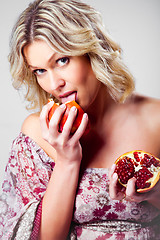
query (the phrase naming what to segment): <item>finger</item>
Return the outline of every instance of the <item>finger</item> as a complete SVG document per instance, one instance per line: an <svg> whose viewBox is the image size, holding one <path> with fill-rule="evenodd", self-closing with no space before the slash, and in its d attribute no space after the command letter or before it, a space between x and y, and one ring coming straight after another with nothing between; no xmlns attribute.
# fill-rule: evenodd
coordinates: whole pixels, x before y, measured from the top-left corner
<svg viewBox="0 0 160 240"><path fill-rule="evenodd" d="M110 197L114 200L118 200L122 201L125 197L125 194L123 190L122 192L120 188L119 187L118 177L117 173L113 173L113 174L110 179L109 190Z"/></svg>
<svg viewBox="0 0 160 240"><path fill-rule="evenodd" d="M111 178L110 180L109 189L110 197L113 199L117 199L117 187L118 177L117 173L114 173Z"/></svg>
<svg viewBox="0 0 160 240"><path fill-rule="evenodd" d="M126 200L129 201L140 202L144 200L144 194L141 194L137 193L136 188L136 178L134 177L130 179L129 179L127 184L126 191Z"/></svg>
<svg viewBox="0 0 160 240"><path fill-rule="evenodd" d="M62 131L64 138L69 138L71 131L72 128L76 117L77 115L77 109L74 105L70 110L66 121L63 127L63 133Z"/></svg>
<svg viewBox="0 0 160 240"><path fill-rule="evenodd" d="M51 135L58 134L59 134L59 127L60 121L66 109L66 105L65 104L61 104L55 111L53 114L49 124L49 131Z"/></svg>
<svg viewBox="0 0 160 240"><path fill-rule="evenodd" d="M109 174L108 178L109 176L109 180L110 180L114 173L116 168L116 164L113 164L110 169Z"/></svg>
<svg viewBox="0 0 160 240"><path fill-rule="evenodd" d="M42 133L47 131L48 129L48 114L54 103L54 101L52 101L50 102L43 107L41 112L40 115L40 123L42 131Z"/></svg>
<svg viewBox="0 0 160 240"><path fill-rule="evenodd" d="M81 138L85 131L88 123L88 119L89 121L87 113L84 113L80 124L78 128L72 137L72 140L76 142L78 142L80 138Z"/></svg>
<svg viewBox="0 0 160 240"><path fill-rule="evenodd" d="M129 179L127 185L126 190L126 194L127 196L131 196L135 195L136 189L136 184L135 186L136 180L136 178L132 177L134 178Z"/></svg>

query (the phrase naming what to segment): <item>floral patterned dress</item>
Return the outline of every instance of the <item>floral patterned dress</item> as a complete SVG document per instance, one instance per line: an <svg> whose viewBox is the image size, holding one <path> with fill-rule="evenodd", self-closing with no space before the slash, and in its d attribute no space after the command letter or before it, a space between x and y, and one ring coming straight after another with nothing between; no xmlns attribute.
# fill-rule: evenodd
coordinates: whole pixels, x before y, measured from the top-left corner
<svg viewBox="0 0 160 240"><path fill-rule="evenodd" d="M75 207L70 231L68 239L87 240L101 240L105 239L124 240L160 240L160 211L147 202L136 203L124 201L123 202L110 200L108 189L109 184L108 175L108 169L90 168L82 172L80 178L75 201ZM52 172L54 169L54 162L32 139L22 133L17 137L13 142L8 163L5 170L4 180L2 186L2 193L0 197L0 239L5 240L13 239L18 240L36 240L40 224L41 208L42 199Z"/></svg>

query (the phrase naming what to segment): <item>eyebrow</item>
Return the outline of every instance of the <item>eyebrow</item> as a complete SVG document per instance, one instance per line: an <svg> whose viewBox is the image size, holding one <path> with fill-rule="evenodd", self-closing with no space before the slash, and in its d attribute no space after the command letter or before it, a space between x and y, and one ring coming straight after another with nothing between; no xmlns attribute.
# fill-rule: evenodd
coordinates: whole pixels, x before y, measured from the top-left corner
<svg viewBox="0 0 160 240"><path fill-rule="evenodd" d="M54 52L50 58L49 58L47 62L50 63L51 62L54 57L55 59L55 55L59 53L56 52L55 53ZM30 68L35 68L35 69L40 67L29 65Z"/></svg>

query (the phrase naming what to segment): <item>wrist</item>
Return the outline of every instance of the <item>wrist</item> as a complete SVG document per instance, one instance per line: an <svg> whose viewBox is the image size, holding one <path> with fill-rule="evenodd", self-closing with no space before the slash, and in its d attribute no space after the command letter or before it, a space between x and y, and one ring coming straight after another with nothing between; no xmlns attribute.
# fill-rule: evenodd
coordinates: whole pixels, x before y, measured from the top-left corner
<svg viewBox="0 0 160 240"><path fill-rule="evenodd" d="M63 161L59 160L59 161L57 160L55 164L55 165L54 172L55 170L55 169L60 170L61 174L63 172L70 172L74 171L75 172L79 172L80 168L81 162L69 161L71 162L67 161Z"/></svg>

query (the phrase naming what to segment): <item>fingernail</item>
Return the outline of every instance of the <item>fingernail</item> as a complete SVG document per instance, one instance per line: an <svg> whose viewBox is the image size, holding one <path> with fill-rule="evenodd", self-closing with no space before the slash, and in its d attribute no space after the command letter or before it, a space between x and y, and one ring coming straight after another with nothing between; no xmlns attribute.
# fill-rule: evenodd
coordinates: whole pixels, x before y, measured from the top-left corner
<svg viewBox="0 0 160 240"><path fill-rule="evenodd" d="M83 116L84 118L88 118L88 117L87 113L84 113Z"/></svg>
<svg viewBox="0 0 160 240"><path fill-rule="evenodd" d="M114 164L111 166L111 170L114 170L116 166L116 164Z"/></svg>
<svg viewBox="0 0 160 240"><path fill-rule="evenodd" d="M65 104L61 104L60 107L61 108L65 108L67 106Z"/></svg>
<svg viewBox="0 0 160 240"><path fill-rule="evenodd" d="M114 179L117 179L117 173L114 173L113 176Z"/></svg>
<svg viewBox="0 0 160 240"><path fill-rule="evenodd" d="M72 111L76 111L77 109L74 105L71 109Z"/></svg>

